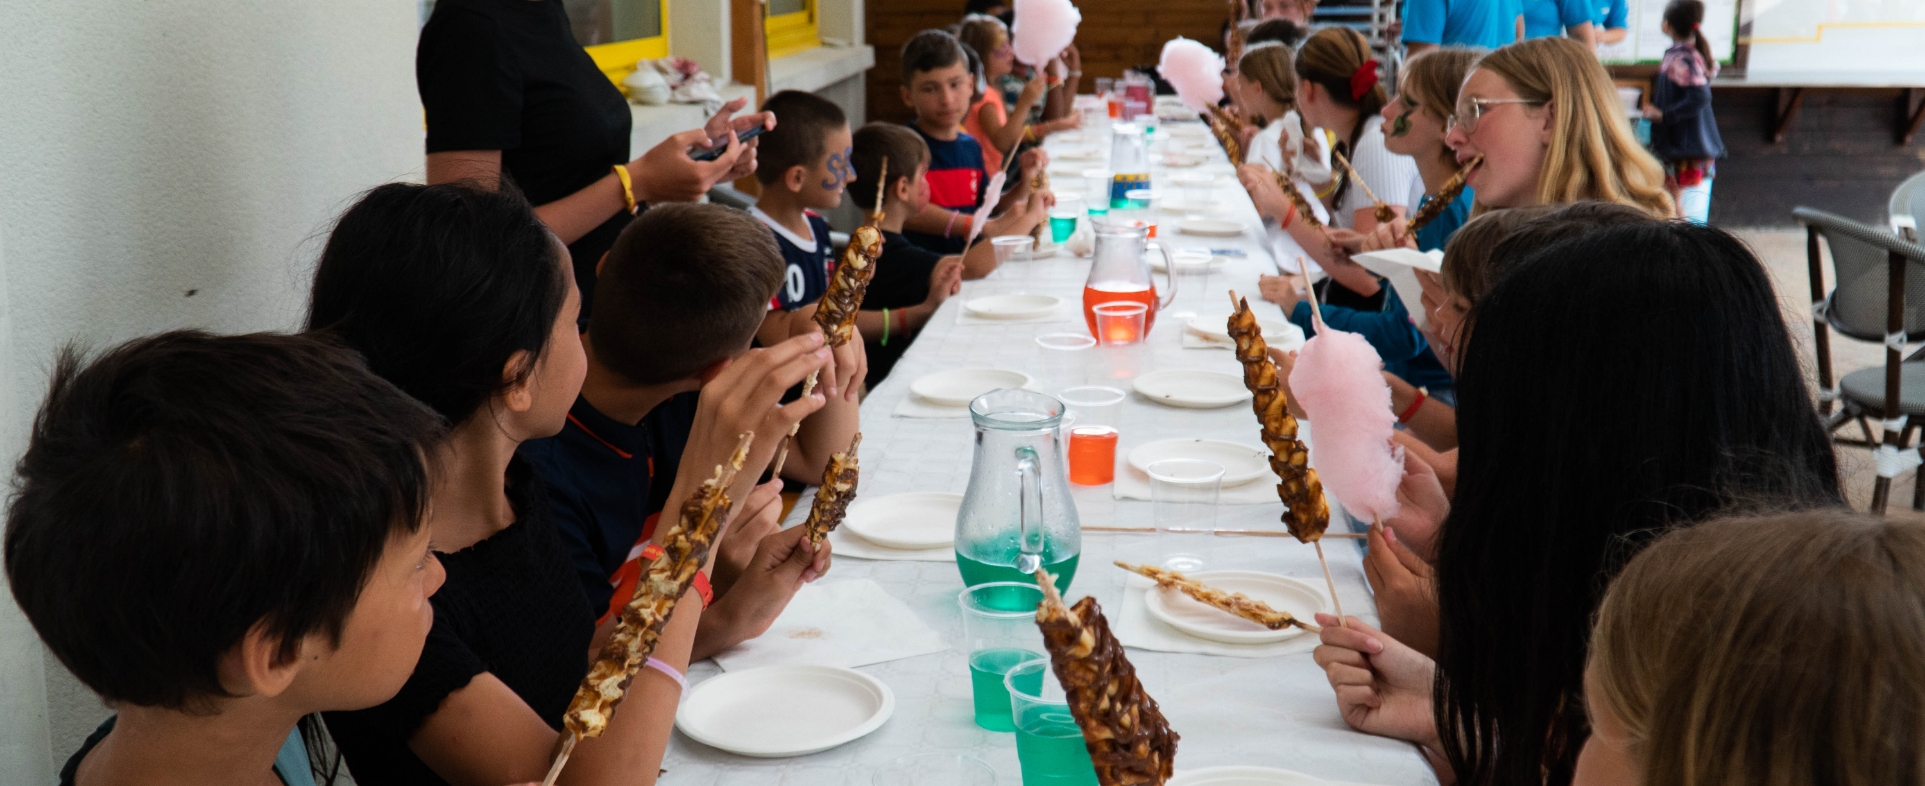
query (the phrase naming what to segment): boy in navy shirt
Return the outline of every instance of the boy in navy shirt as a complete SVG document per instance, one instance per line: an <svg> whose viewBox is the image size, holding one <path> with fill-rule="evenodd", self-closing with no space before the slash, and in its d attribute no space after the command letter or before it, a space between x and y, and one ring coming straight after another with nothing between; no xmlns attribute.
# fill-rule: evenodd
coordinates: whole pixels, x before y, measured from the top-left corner
<svg viewBox="0 0 1925 786"><path fill-rule="evenodd" d="M777 117L777 127L761 136L756 176L762 192L750 212L773 232L786 267L782 283L768 303L768 314L756 336L764 347L814 329L813 306L826 290L834 261L829 224L816 211L835 209L841 202L844 189L854 173L848 161L852 136L844 113L836 104L806 91L784 90L769 97L761 109Z"/></svg>
<svg viewBox="0 0 1925 786"><path fill-rule="evenodd" d="M640 549L650 541L679 469L706 474L711 468L679 468L704 384L745 356L783 280L784 262L770 231L742 212L716 204L655 205L622 232L598 269L597 305L583 339L589 366L582 388L560 435L523 443L519 452L545 477L550 508L593 612L602 617L628 600L639 572ZM691 660L705 658L764 632L800 586L827 570L830 550L812 548L800 526L779 532L779 485L769 482L738 504L711 581L716 599L703 614ZM805 467L819 480L828 457L811 453L820 444L846 450L856 424L820 419L821 411L804 422L786 466ZM821 392L830 386L826 370L818 393L853 411L852 397ZM774 368L755 384L774 384ZM853 379L838 390L854 391Z"/></svg>
<svg viewBox="0 0 1925 786"><path fill-rule="evenodd" d="M902 48L902 98L918 115L910 127L923 137L931 153L925 178L930 192L929 204L907 221L903 234L918 245L940 254L961 253L973 223L988 220L980 236L989 237L1024 233L1019 228L1026 213L1045 213L1050 200L1030 188L1034 178L1047 165L1047 157L1039 147L1021 154L1018 182L1008 184L1000 203L1009 209L996 218L974 216L982 204L989 177L979 141L961 130L975 90L976 78L968 66L968 57L960 41L943 30L922 30Z"/></svg>

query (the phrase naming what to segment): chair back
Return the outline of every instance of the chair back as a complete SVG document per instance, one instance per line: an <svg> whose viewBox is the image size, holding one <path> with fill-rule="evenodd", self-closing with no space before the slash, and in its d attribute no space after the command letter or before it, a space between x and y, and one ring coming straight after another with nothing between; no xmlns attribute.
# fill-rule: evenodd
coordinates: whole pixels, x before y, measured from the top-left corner
<svg viewBox="0 0 1925 786"><path fill-rule="evenodd" d="M1918 226L1925 223L1925 170L1908 177L1894 191L1888 204L1888 213L1894 232L1904 239L1914 242L1919 242Z"/></svg>
<svg viewBox="0 0 1925 786"><path fill-rule="evenodd" d="M1837 285L1828 298L1827 320L1833 328L1853 338L1882 342L1887 332L1889 297L1889 256L1895 253L1906 259L1903 328L1909 342L1925 339L1925 248L1889 233L1824 211L1801 207L1794 209L1794 215L1800 222L1821 232L1831 251Z"/></svg>

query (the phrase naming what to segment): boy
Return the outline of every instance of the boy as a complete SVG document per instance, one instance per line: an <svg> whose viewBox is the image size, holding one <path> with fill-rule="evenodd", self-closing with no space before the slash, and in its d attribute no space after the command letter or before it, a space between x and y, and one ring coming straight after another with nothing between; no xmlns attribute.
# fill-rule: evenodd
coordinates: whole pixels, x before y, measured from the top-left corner
<svg viewBox="0 0 1925 786"><path fill-rule="evenodd" d="M710 468L679 467L703 386L749 349L770 299L782 284L784 262L771 233L743 212L711 204L657 205L624 229L598 270L597 305L584 338L589 370L561 434L523 443L519 454L536 465L547 482L550 507L594 614L602 616L626 602L633 589L640 550L653 537L663 506L680 470L706 474ZM764 632L798 588L828 569L829 549L813 550L799 527L777 532L778 520L770 515L756 528L729 531L712 581L716 598L703 615L690 661L705 658ZM791 466L814 459L801 454L811 436L845 450L854 430L822 436L822 421L811 416L788 460ZM813 469L818 480L828 457ZM757 435L757 439L781 439L782 434Z"/></svg>
<svg viewBox="0 0 1925 786"><path fill-rule="evenodd" d="M14 597L53 655L116 711L64 765L59 782L81 786L140 782L255 783L314 784L317 768L307 755L324 739L314 712L370 707L395 696L411 673L433 622L429 601L443 576L423 523L440 420L433 412L366 370L355 354L313 336L262 334L226 337L183 331L134 340L85 365L72 350L61 356L20 465L5 532L5 564Z"/></svg>
<svg viewBox="0 0 1925 786"><path fill-rule="evenodd" d="M1046 199L1032 192L1031 183L1048 162L1041 148L1027 151L1020 158L1020 177L1007 186L1000 202L1010 208L999 217L974 216L983 203L983 191L989 180L980 143L961 129L977 84L962 43L943 30L923 30L902 47L902 98L917 114L911 126L929 146L930 159L925 177L930 191L930 204L905 221L905 238L938 254L960 254L974 222L988 221L980 235L986 238L1019 233L1026 213L1046 211Z"/></svg>
<svg viewBox="0 0 1925 786"><path fill-rule="evenodd" d="M756 176L762 191L750 213L773 231L786 267L782 284L768 303L768 315L756 337L766 347L796 335L814 330L812 307L826 290L833 263L829 224L816 212L834 209L841 203L844 189L853 176L848 160L852 136L844 113L836 104L808 92L787 89L768 97L761 110L778 118L777 128L762 135Z"/></svg>

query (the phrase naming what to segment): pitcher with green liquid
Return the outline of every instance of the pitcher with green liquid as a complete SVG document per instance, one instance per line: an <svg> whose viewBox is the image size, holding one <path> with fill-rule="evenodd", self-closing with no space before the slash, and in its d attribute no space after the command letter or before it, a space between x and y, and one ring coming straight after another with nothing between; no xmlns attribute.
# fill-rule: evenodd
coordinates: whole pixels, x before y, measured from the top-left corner
<svg viewBox="0 0 1925 786"><path fill-rule="evenodd" d="M956 520L955 549L963 581L969 586L1000 581L1033 582L1034 571L1040 566L1056 577L1058 591L1066 591L1075 572L1080 551L1080 523L1067 485L1059 429L1064 405L1050 396L1024 389L1002 389L977 397L969 406L976 433L971 476Z"/></svg>

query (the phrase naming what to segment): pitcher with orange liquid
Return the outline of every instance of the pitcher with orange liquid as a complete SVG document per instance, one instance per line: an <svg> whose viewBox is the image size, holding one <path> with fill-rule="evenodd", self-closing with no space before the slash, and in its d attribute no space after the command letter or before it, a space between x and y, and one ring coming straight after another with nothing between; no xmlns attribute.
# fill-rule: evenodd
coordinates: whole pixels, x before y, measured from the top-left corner
<svg viewBox="0 0 1925 786"><path fill-rule="evenodd" d="M1126 301L1146 304L1149 310L1144 319L1144 333L1152 327L1158 310L1170 305L1176 296L1176 280L1170 254L1159 244L1150 244L1147 239L1148 227L1137 222L1125 223L1096 223L1092 265L1083 296L1083 309L1091 335L1096 336L1095 307L1107 302ZM1167 289L1160 299L1145 254L1152 248L1163 257Z"/></svg>

